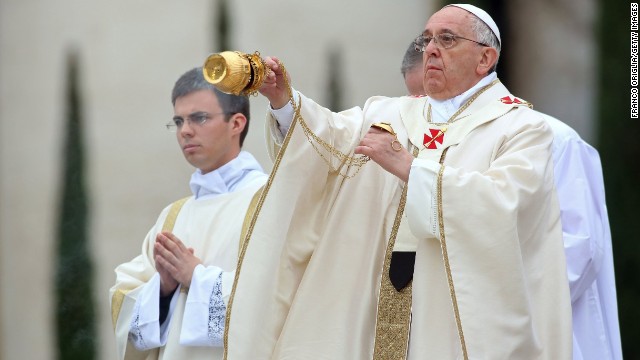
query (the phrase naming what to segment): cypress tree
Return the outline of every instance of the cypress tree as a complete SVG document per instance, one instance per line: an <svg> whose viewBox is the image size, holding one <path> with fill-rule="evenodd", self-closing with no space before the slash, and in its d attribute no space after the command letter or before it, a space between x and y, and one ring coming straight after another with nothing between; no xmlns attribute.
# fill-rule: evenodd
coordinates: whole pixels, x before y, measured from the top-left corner
<svg viewBox="0 0 640 360"><path fill-rule="evenodd" d="M57 232L57 256L55 277L56 311L57 358L67 360L85 360L95 358L95 330L94 307L92 289L93 271L89 251L88 224L88 201L85 187L84 172L84 150L82 132L82 109L79 91L78 59L75 53L68 55L67 65L65 145L63 156L64 164L59 222Z"/></svg>
<svg viewBox="0 0 640 360"><path fill-rule="evenodd" d="M216 30L216 36L214 37L218 42L217 48L221 51L234 50L231 48L230 37L230 24L231 20L229 14L227 0L218 0L215 8L215 14L214 18L216 19L214 26ZM214 49L216 48L214 45Z"/></svg>
<svg viewBox="0 0 640 360"><path fill-rule="evenodd" d="M328 73L329 71L327 87L327 107L333 111L337 112L342 110L342 99L343 95L341 79L342 79L342 67L343 67L341 55L338 47L332 47L328 53Z"/></svg>

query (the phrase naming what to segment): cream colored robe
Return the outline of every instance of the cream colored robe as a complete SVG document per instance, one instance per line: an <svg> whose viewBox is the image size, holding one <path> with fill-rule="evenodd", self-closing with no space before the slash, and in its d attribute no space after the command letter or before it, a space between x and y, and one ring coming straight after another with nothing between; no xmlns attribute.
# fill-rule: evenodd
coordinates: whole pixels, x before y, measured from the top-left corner
<svg viewBox="0 0 640 360"><path fill-rule="evenodd" d="M408 359L571 359L571 313L558 209L555 197L550 152L552 134L542 119L526 107L502 104L499 99L510 94L500 83L488 90L460 115L462 119L450 125L439 150L422 150L411 168L405 213L396 242L417 249L413 286L413 314ZM396 333L376 334L376 313L385 251L405 184L371 161L354 177L348 180L330 171L324 160L332 156L318 146L320 154L310 145L299 124L294 124L278 155L240 260L238 278L230 299L227 320L227 359L322 359L372 359L374 342L396 337ZM314 134L344 153L351 153L373 122L390 122L404 147L410 146L408 131L414 144L421 146L426 126L422 113L426 98L369 98L363 109L355 108L336 114L301 96L301 114ZM438 159L444 147L449 147L438 190ZM404 359L405 353L394 353L392 359ZM341 173L353 174L354 169L340 168ZM341 166L333 158L332 167ZM437 204L441 194L441 212Z"/></svg>
<svg viewBox="0 0 640 360"><path fill-rule="evenodd" d="M156 234L161 231L170 209L169 205L161 213L154 227L149 231L142 245L142 254L130 261L119 266L116 270L116 284L109 290L114 320L115 333L119 359L222 359L224 350L220 347L184 346L179 344L180 334L188 294L184 291L179 292L171 320L167 343L164 347L145 352L137 351L128 340L131 319L136 297L146 282L156 273L153 252ZM214 265L227 272L234 270L237 263L240 238L244 220L251 201L255 193L264 183L263 179L258 179L239 190L195 201L192 197L184 204L177 217L173 231L187 246L195 249L195 255L199 257L205 266ZM113 295L118 292L126 294L117 301L118 297Z"/></svg>

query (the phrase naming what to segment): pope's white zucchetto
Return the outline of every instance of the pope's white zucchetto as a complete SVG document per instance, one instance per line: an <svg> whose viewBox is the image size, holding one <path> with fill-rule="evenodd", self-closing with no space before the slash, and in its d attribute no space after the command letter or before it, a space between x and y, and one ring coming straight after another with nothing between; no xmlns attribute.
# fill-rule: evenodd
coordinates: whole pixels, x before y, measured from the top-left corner
<svg viewBox="0 0 640 360"><path fill-rule="evenodd" d="M471 13L476 16L480 19L490 28L497 38L500 45L501 43L500 32L495 22L489 14L485 11L475 6L468 4L450 4L445 6L445 8L451 6L460 8Z"/></svg>

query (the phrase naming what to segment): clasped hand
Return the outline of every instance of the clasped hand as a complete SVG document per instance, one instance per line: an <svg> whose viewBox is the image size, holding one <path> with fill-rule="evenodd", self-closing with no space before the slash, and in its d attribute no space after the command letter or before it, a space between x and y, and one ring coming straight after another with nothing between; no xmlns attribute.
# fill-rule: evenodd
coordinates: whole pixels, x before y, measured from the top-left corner
<svg viewBox="0 0 640 360"><path fill-rule="evenodd" d="M177 288L179 283L184 287L189 287L195 267L203 262L194 255L194 249L186 247L183 242L170 232L162 232L157 235L153 250L153 254L157 270L160 276L161 290L161 296L167 296Z"/></svg>

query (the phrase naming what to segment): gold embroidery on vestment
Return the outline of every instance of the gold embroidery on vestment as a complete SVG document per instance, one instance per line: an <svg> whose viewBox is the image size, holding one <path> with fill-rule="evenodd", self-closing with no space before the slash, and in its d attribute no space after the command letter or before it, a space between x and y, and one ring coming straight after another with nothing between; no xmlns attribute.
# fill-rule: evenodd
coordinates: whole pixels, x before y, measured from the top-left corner
<svg viewBox="0 0 640 360"><path fill-rule="evenodd" d="M446 123L432 123L432 115L431 104L427 101L425 105L428 103L428 107L426 117L426 121L431 125L440 126L449 124L461 119L457 117L468 108L479 96L490 88L501 81L498 79L496 79L487 85L481 88L468 99L452 116L448 119Z"/></svg>
<svg viewBox="0 0 640 360"><path fill-rule="evenodd" d="M124 301L125 295L132 290L116 289L112 297L111 303L112 321L113 326L114 330L115 330L120 311ZM167 216L163 224L162 231L172 231L178 214L181 208L184 204L190 197L186 197L176 201L172 204Z"/></svg>
<svg viewBox="0 0 640 360"><path fill-rule="evenodd" d="M112 318L112 322L114 330L115 330L118 318L124 299L125 295L130 291L117 289L114 293L112 297L111 306Z"/></svg>
<svg viewBox="0 0 640 360"><path fill-rule="evenodd" d="M378 305L373 360L402 360L406 358L410 329L412 297L412 282L398 292L391 282L389 277L390 263L397 235L406 203L408 184L404 185L385 255L380 286ZM418 154L418 149L414 147L413 152L415 158Z"/></svg>
<svg viewBox="0 0 640 360"><path fill-rule="evenodd" d="M172 232L178 215L184 203L191 197L189 196L176 201L172 204L168 214L162 227L162 231Z"/></svg>
<svg viewBox="0 0 640 360"><path fill-rule="evenodd" d="M445 168L444 161L447 152L449 148L446 148L443 152L440 159L440 168L437 180L437 196L438 218L441 246L443 259L449 287L451 300L453 308L460 343L464 359L468 360L468 355L462 327L454 284L447 250L443 214L442 191L442 180Z"/></svg>
<svg viewBox="0 0 640 360"><path fill-rule="evenodd" d="M255 210L248 224L245 235L242 240L242 244L238 259L233 285L228 301L226 312L224 333L223 340L223 346L224 350L223 357L224 360L228 360L229 330L231 321L232 309L238 282L240 277L243 262L256 222L268 193L279 168L281 162L294 130L299 118L301 118L300 111L301 104L296 104L291 91L291 87L288 86L290 100L294 108L294 116L289 130L286 135L274 162L272 171L261 191L255 206ZM286 80L287 75L286 70L283 65L279 63ZM255 195L252 201L252 206L255 199ZM250 344L246 344L243 346L250 346Z"/></svg>

